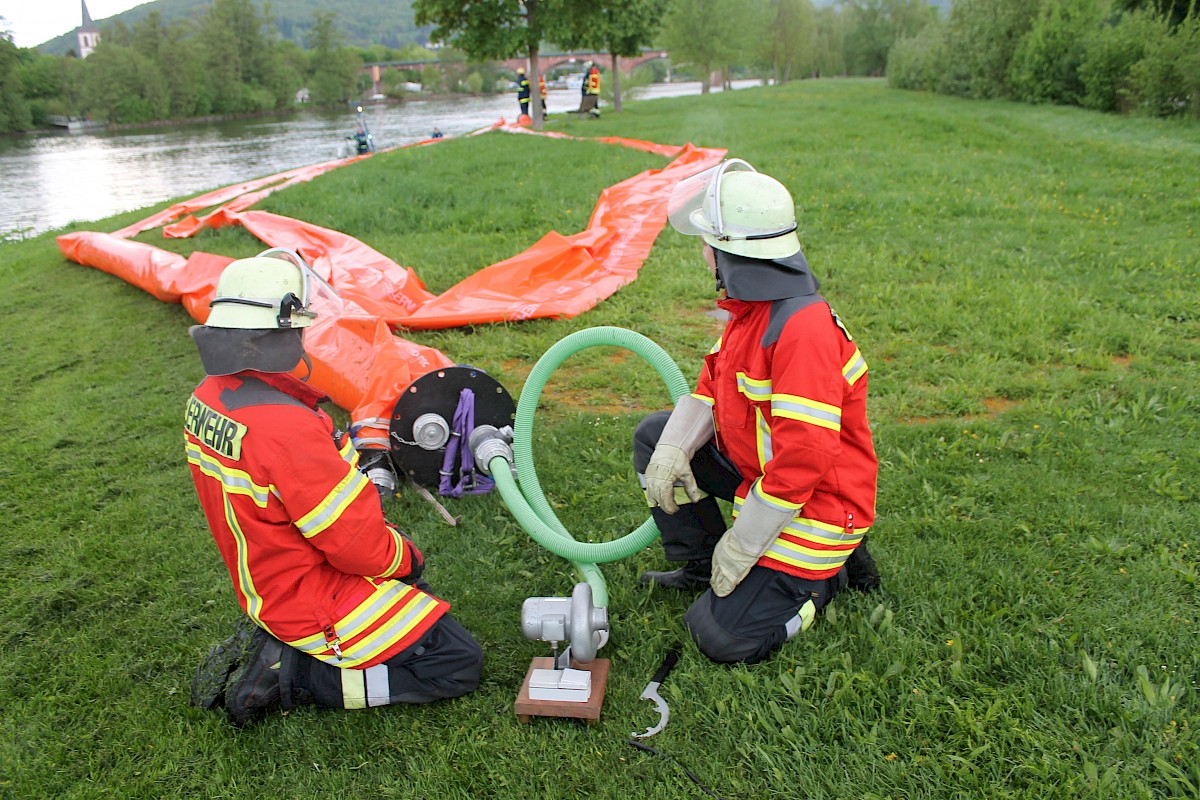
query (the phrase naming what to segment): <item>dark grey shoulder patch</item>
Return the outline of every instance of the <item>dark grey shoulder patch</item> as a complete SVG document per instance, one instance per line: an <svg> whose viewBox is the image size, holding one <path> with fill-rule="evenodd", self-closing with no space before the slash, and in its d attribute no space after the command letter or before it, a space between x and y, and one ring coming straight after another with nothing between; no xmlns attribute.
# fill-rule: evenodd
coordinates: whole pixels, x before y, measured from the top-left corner
<svg viewBox="0 0 1200 800"><path fill-rule="evenodd" d="M235 389L224 389L220 396L221 401L228 410L236 410L253 406L268 405L287 405L303 408L308 408L303 402L271 386L258 378L250 377L242 377L242 385Z"/></svg>
<svg viewBox="0 0 1200 800"><path fill-rule="evenodd" d="M761 340L761 345L764 349L777 342L787 321L796 313L813 304L826 302L820 294L814 293L807 295L792 297L774 301L771 306L768 325Z"/></svg>

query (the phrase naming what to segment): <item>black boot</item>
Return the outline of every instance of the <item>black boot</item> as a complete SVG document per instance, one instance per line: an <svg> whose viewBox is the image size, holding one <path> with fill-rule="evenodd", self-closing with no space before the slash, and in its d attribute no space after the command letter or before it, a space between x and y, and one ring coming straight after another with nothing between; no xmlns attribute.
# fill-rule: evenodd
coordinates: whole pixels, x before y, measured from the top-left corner
<svg viewBox="0 0 1200 800"><path fill-rule="evenodd" d="M846 567L848 582L848 586L861 592L868 593L879 589L882 582L873 558L867 548L867 535L862 540L847 560Z"/></svg>
<svg viewBox="0 0 1200 800"><path fill-rule="evenodd" d="M239 665L246 660L254 645L254 632L259 628L248 618L243 616L235 623L234 632L228 639L212 648L199 665L193 680L191 695L192 705L208 710L223 707L226 689L230 676Z"/></svg>
<svg viewBox="0 0 1200 800"><path fill-rule="evenodd" d="M256 626L252 636L252 646L247 656L230 675L225 692L225 708L229 722L239 729L263 718L268 710L280 703L281 696L280 677L285 645L280 641Z"/></svg>
<svg viewBox="0 0 1200 800"><path fill-rule="evenodd" d="M674 570L666 571L644 571L638 580L642 585L651 583L668 588L680 590L692 590L708 586L711 575L711 559L689 560L684 566Z"/></svg>

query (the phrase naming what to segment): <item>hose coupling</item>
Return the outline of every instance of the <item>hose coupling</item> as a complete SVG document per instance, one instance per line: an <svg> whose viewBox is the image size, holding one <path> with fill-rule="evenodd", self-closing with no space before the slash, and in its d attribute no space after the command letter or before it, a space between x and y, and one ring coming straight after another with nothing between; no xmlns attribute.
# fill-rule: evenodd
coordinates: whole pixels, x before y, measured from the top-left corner
<svg viewBox="0 0 1200 800"><path fill-rule="evenodd" d="M490 425L482 425L475 428L468 437L468 445L477 465L487 475L491 476L490 462L498 456L504 458L515 476L515 462L512 444L514 432L512 427L507 425L501 428Z"/></svg>

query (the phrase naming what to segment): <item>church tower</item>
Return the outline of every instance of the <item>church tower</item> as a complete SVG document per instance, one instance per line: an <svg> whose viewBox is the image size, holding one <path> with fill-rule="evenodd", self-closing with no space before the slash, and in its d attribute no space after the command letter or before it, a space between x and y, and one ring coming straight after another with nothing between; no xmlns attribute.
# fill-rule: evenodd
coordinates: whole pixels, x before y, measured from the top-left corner
<svg viewBox="0 0 1200 800"><path fill-rule="evenodd" d="M86 0L81 0L82 10L82 24L77 34L79 58L85 58L94 51L100 40L100 33L91 18L86 5Z"/></svg>

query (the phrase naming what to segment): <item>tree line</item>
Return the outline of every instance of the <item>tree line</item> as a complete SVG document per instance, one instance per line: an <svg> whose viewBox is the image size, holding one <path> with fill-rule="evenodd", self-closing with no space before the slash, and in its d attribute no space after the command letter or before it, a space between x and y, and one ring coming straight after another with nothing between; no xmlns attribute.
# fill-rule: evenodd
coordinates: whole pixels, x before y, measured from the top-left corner
<svg viewBox="0 0 1200 800"><path fill-rule="evenodd" d="M529 57L536 86L537 55L547 48L607 52L605 91L619 112L624 72L619 62L652 46L670 51L674 76L699 79L703 92L741 76L781 82L812 77L851 75L887 76L893 86L977 97L1003 97L1033 102L1073 103L1100 110L1168 115L1200 114L1200 25L1195 0L840 0L576 0L414 0L416 23L430 27L437 50L412 45L400 52L380 45L362 49L347 47L333 11L316 12L303 46L282 38L269 12L251 0L214 0L204 15L192 23L167 23L153 10L132 26L116 23L103 27L100 47L87 59L46 55L16 46L0 32L0 132L44 128L51 116L129 123L284 110L303 102L327 105L362 97L373 89L362 68L365 61L436 61L422 70L384 72L384 93L402 97L406 80L435 91L484 93L508 89L510 75L496 62L520 56ZM540 126L540 106L534 103L535 125Z"/></svg>
<svg viewBox="0 0 1200 800"><path fill-rule="evenodd" d="M1076 105L1106 112L1135 113L1159 117L1200 117L1200 4L1195 0L1005 0L956 0L947 19L936 21L912 36L899 39L889 53L887 72L891 86L978 98L1007 98L1025 102Z"/></svg>

